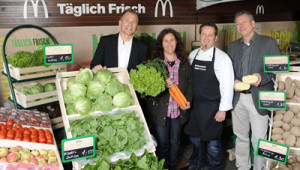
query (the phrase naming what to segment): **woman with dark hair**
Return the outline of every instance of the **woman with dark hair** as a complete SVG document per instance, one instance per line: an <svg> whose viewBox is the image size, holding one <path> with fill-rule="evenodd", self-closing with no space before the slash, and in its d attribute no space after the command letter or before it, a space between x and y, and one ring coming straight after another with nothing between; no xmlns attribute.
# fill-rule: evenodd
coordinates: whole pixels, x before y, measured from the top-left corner
<svg viewBox="0 0 300 170"><path fill-rule="evenodd" d="M148 112L158 144L156 153L159 159L165 159L164 167L168 169L176 169L176 165L178 153L180 145L180 138L182 130L182 125L189 119L189 113L190 103L192 99L193 88L192 71L181 39L178 33L174 30L169 28L162 30L156 41L152 58L160 58L165 61L169 72L169 77L166 81L166 87L170 88L173 84L177 84L179 88L188 101L187 107L180 107L174 99L170 95L168 89L154 98L150 98L147 103L147 107L146 111Z"/></svg>

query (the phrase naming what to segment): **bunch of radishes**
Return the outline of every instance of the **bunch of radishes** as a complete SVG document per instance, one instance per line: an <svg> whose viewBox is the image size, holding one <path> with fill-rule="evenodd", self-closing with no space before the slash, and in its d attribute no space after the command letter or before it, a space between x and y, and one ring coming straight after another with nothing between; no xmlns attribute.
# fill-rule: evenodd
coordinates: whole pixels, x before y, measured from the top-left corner
<svg viewBox="0 0 300 170"><path fill-rule="evenodd" d="M58 166L59 166L55 152L53 149L45 150L47 149L34 150L30 150L17 145L17 146L9 148L5 147L1 147L0 150L0 162L9 162L7 163L21 162L25 164L51 165Z"/></svg>

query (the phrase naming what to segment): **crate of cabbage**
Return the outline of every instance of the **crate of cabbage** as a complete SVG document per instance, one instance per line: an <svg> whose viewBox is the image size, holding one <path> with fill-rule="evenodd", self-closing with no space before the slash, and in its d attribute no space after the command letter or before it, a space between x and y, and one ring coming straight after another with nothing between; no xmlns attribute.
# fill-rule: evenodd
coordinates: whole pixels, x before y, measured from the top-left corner
<svg viewBox="0 0 300 170"><path fill-rule="evenodd" d="M8 65L7 65L11 76L17 80L23 80L41 77L51 76L56 74L56 72L62 71L66 71L67 67L67 65L66 64L60 65L55 65L45 66L44 63L44 54L42 49L37 49L39 50L36 50L32 53L28 51L19 51L15 53L10 57L7 58ZM6 69L3 70L6 74Z"/></svg>
<svg viewBox="0 0 300 170"><path fill-rule="evenodd" d="M81 168L88 163L93 163L93 160L101 158L103 156L109 156L110 161L114 162L120 159L129 159L132 151L140 157L146 148L149 152L154 152L155 148L147 125L141 108L138 101L134 90L132 86L129 82L129 76L126 68L109 68L94 73L89 69L83 69L79 71L73 72L58 73L56 79L56 83L61 110L67 138L77 137L92 134L96 135L96 158L87 160L73 161L73 166L77 169Z"/></svg>
<svg viewBox="0 0 300 170"><path fill-rule="evenodd" d="M47 103L58 101L57 90L56 92L55 78L48 78L50 79L46 79L34 81L23 83L15 83L14 86L14 90L16 98L18 104L25 108L31 107Z"/></svg>

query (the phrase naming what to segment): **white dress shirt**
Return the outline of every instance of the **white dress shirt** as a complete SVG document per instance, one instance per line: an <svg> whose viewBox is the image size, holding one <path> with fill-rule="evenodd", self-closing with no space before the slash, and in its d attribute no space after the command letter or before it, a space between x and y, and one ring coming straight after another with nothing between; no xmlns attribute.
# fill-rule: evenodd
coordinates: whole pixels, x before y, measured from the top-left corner
<svg viewBox="0 0 300 170"><path fill-rule="evenodd" d="M233 66L231 60L227 54L221 50L216 47L215 53L215 57L214 70L217 78L220 84L219 88L220 88L221 101L220 102L219 110L223 111L227 111L232 109L232 105L234 90L234 75ZM189 58L190 63L191 65L194 59L202 61L212 61L214 47L213 47L208 50L207 51L199 50L200 48L194 50L190 53ZM200 51L199 52L195 59L195 57L198 51Z"/></svg>
<svg viewBox="0 0 300 170"><path fill-rule="evenodd" d="M133 37L130 41L126 41L124 44L122 38L119 33L118 42L118 67L123 67L127 68L129 61L132 45L132 43Z"/></svg>

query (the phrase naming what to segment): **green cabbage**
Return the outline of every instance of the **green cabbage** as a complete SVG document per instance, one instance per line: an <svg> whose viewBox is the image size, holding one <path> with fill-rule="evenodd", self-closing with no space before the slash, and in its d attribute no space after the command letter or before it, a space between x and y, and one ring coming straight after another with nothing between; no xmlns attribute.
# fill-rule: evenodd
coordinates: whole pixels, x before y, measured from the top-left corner
<svg viewBox="0 0 300 170"><path fill-rule="evenodd" d="M113 104L112 97L107 94L104 94L100 96L95 100L94 104L95 108L95 111L99 111L106 112L112 111L113 107L114 109Z"/></svg>
<svg viewBox="0 0 300 170"><path fill-rule="evenodd" d="M56 86L55 83L47 83L45 84L44 85L44 91L47 92L56 90Z"/></svg>
<svg viewBox="0 0 300 170"><path fill-rule="evenodd" d="M88 85L91 80L93 80L93 74L92 70L88 69L90 68L84 68L86 69L81 69L77 75L76 76L76 82L81 83L83 84Z"/></svg>
<svg viewBox="0 0 300 170"><path fill-rule="evenodd" d="M92 100L94 100L99 96L105 91L105 85L98 81L91 81L88 86L87 89L87 97Z"/></svg>
<svg viewBox="0 0 300 170"><path fill-rule="evenodd" d="M74 99L78 97L85 97L86 95L86 93L87 89L85 85L80 83L73 83L72 85L71 83L69 90L70 88L70 92L73 98Z"/></svg>
<svg viewBox="0 0 300 170"><path fill-rule="evenodd" d="M124 88L124 91L129 94L131 95L131 92L129 86L125 84L123 84Z"/></svg>
<svg viewBox="0 0 300 170"><path fill-rule="evenodd" d="M114 81L110 82L109 85L108 83L106 87L106 91L109 95L113 96L117 94L117 93L124 92L125 89L124 88L123 84L117 81Z"/></svg>
<svg viewBox="0 0 300 170"><path fill-rule="evenodd" d="M19 89L20 92L25 95L30 95L31 91L30 93L30 88L28 87L21 87L23 88Z"/></svg>
<svg viewBox="0 0 300 170"><path fill-rule="evenodd" d="M76 79L72 77L71 77L67 79L67 88L70 88L71 84L76 83Z"/></svg>
<svg viewBox="0 0 300 170"><path fill-rule="evenodd" d="M113 73L106 69L102 69L102 70L96 72L95 77L94 75L94 80L97 80L102 82L103 83L107 84L112 81L115 80L116 80L116 78L113 74Z"/></svg>
<svg viewBox="0 0 300 170"><path fill-rule="evenodd" d="M68 104L73 103L73 98L69 89L67 89L63 91L63 98L65 103Z"/></svg>
<svg viewBox="0 0 300 170"><path fill-rule="evenodd" d="M76 112L75 108L73 104L68 104L67 106L66 104L66 109L67 115L77 114L77 110Z"/></svg>
<svg viewBox="0 0 300 170"><path fill-rule="evenodd" d="M121 108L127 107L133 104L133 100L130 94L129 94L125 92L121 92L117 94L113 97L113 103L116 107Z"/></svg>
<svg viewBox="0 0 300 170"><path fill-rule="evenodd" d="M92 104L91 100L85 97L79 97L75 99L74 104L75 111L81 115L85 115L89 114L92 110Z"/></svg>
<svg viewBox="0 0 300 170"><path fill-rule="evenodd" d="M44 88L41 84L37 82L33 82L32 84L31 82L29 89L30 87L30 94L32 95L42 93L44 92Z"/></svg>

